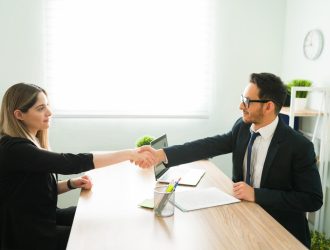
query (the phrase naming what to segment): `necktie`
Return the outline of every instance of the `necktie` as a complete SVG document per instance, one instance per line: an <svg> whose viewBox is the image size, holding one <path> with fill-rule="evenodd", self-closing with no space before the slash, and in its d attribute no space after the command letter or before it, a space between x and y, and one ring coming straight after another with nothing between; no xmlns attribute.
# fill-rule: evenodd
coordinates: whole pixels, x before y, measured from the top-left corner
<svg viewBox="0 0 330 250"><path fill-rule="evenodd" d="M249 185L251 185L251 159L252 147L255 140L260 134L260 133L251 132L251 136L248 144L247 153L247 164L246 179L246 183Z"/></svg>

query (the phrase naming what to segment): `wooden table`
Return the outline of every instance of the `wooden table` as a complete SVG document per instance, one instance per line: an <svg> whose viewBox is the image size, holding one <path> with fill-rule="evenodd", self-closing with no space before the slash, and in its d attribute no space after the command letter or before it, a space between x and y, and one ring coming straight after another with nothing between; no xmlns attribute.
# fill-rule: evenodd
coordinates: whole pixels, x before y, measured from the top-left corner
<svg viewBox="0 0 330 250"><path fill-rule="evenodd" d="M250 202L244 202L187 212L183 212L176 208L174 216L161 218L154 215L153 210L138 207L139 203L145 199L153 197L153 189L156 184L154 178L153 169L143 170L127 162L88 172L94 183L92 190L81 192L67 250L116 249L164 249L168 250L177 249L292 249L306 249L302 244L258 205ZM196 188L201 188L214 186L232 195L232 181L217 168L212 162L204 160L192 163L188 166L206 169L206 173ZM187 187L178 187L178 189L187 189Z"/></svg>

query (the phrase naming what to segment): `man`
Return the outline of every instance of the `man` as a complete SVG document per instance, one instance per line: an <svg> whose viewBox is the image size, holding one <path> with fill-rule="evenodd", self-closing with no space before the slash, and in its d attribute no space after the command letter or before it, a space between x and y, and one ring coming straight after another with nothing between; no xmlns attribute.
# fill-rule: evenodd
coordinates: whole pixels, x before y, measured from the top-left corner
<svg viewBox="0 0 330 250"><path fill-rule="evenodd" d="M228 133L158 150L145 146L140 151L148 150L154 154L159 162L164 161L168 167L232 152L233 170L233 188L234 196L239 199L257 203L261 206L299 240L306 246L310 248L310 234L305 213L318 210L323 204L322 197L323 197L320 178L316 165L316 160L313 145L309 140L283 123L278 116L286 96L286 89L280 78L270 73L263 73L257 74L253 73L250 77L250 82L245 89L241 98L240 108L242 112L242 116ZM250 140L252 133L254 138Z"/></svg>

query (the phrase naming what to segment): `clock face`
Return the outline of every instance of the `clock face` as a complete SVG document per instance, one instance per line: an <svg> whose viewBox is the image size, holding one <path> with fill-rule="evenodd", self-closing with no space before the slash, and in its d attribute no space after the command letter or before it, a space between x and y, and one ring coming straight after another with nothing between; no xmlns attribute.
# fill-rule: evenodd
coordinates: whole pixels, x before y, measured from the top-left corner
<svg viewBox="0 0 330 250"><path fill-rule="evenodd" d="M321 31L316 29L308 32L305 37L303 47L304 54L307 59L314 60L318 58L321 54L323 49L323 35Z"/></svg>

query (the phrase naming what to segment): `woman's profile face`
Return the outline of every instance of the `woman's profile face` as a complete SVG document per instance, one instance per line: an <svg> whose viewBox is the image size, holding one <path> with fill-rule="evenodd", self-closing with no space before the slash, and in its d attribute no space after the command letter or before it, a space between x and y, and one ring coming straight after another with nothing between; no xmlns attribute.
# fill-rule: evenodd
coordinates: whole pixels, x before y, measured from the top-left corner
<svg viewBox="0 0 330 250"><path fill-rule="evenodd" d="M46 95L42 92L40 92L37 97L37 100L35 104L25 113L21 112L21 116L19 119L24 123L28 130L32 135L36 135L39 130L41 130L48 129L50 125L50 120L52 113L48 105L48 99Z"/></svg>

